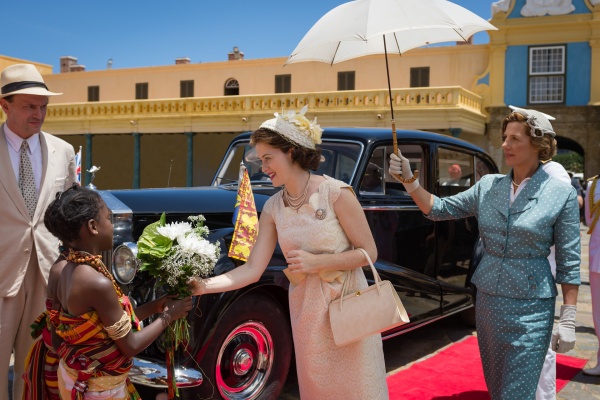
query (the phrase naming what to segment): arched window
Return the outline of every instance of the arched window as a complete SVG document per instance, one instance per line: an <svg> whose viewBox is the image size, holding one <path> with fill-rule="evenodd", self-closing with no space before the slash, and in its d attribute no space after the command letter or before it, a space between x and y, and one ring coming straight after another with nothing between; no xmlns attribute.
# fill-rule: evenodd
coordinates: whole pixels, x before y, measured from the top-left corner
<svg viewBox="0 0 600 400"><path fill-rule="evenodd" d="M239 95L239 84L237 80L233 78L231 78L226 81L224 91L224 95L226 96Z"/></svg>

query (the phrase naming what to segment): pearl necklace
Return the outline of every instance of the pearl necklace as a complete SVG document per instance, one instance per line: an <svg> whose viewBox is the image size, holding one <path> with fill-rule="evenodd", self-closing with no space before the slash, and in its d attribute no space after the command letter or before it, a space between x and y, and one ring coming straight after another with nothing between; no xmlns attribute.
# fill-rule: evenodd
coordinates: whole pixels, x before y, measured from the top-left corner
<svg viewBox="0 0 600 400"><path fill-rule="evenodd" d="M291 197L288 192L286 187L284 187L284 198L288 204L289 207L295 211L297 211L304 204L308 191L308 189L311 175L309 171L307 181L304 190L300 196L296 197Z"/></svg>

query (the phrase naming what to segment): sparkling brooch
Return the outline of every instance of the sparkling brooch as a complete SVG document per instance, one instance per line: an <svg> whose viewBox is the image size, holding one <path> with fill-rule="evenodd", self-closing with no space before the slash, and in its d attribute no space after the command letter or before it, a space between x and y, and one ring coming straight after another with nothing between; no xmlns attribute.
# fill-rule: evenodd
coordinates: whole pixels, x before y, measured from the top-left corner
<svg viewBox="0 0 600 400"><path fill-rule="evenodd" d="M325 219L326 213L324 209L317 209L315 213L316 218L320 220L321 220Z"/></svg>

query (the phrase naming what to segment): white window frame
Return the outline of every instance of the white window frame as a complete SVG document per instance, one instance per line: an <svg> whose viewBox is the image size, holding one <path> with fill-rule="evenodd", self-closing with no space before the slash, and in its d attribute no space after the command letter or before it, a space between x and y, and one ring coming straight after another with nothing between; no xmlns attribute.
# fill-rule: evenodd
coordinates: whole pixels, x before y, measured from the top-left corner
<svg viewBox="0 0 600 400"><path fill-rule="evenodd" d="M528 73L528 104L561 104L565 102L566 92L566 45L555 45L553 46L538 46L529 48ZM553 50L560 49L562 52L562 56L556 65L551 64L547 71L534 71L534 59L536 52ZM537 91L538 85L534 82L545 79L548 81L541 83L541 89ZM551 60L547 58L544 60L548 66ZM552 88L553 84L557 86ZM553 71L551 67L555 67Z"/></svg>

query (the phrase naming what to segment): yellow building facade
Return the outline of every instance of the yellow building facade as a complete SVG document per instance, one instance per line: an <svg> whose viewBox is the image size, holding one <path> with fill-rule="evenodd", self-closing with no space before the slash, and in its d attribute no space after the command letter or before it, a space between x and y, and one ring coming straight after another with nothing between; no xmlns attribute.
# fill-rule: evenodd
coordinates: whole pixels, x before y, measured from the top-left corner
<svg viewBox="0 0 600 400"><path fill-rule="evenodd" d="M84 170L93 164L102 168L95 181L98 187L113 188L177 186L208 184L233 135L255 129L275 112L285 109L300 109L305 103L322 126L390 126L390 110L383 56L371 56L332 66L320 63L303 63L284 66L285 58L245 60L112 70L60 73L43 76L48 87L64 94L51 100L44 130L62 137L76 147L83 146ZM398 129L421 129L457 135L485 147L486 116L482 108L482 97L476 93L475 78L487 69L488 45L465 45L414 50L402 56L390 57L393 102ZM430 67L430 87L410 88L411 68ZM354 89L338 91L338 72L352 71L355 75ZM275 93L276 76L291 75L291 93ZM180 98L181 81L194 81L193 97ZM146 84L148 99L135 100L137 84ZM224 96L227 85L232 81L237 82L239 95ZM88 101L88 87L98 87L99 101ZM187 153L192 153L193 162L191 168Z"/></svg>
<svg viewBox="0 0 600 400"><path fill-rule="evenodd" d="M508 105L539 109L557 117L554 123L560 147L576 151L585 156L585 175L590 176L600 172L600 157L596 157L600 140L600 0L574 0L560 15L551 15L528 0L507 0L494 3L494 13L490 22L500 29L490 33L490 43L417 48L399 56L389 56L392 99L388 95L384 56L369 56L333 65L313 62L284 65L286 58L252 59L233 57L224 62L190 63L180 59L174 65L137 68L51 73L49 66L38 64L49 88L64 94L51 100L44 129L83 149L84 170L95 164L102 167L94 183L101 188L194 186L208 184L233 135L255 129L275 112L309 105L309 115L316 116L322 126L390 127L390 100L398 129L422 129L460 137L485 149L505 172L498 124L508 112ZM532 73L533 62L550 51L562 55L562 72L553 75ZM20 61L0 56L0 66ZM558 91L546 82L563 82Z"/></svg>

